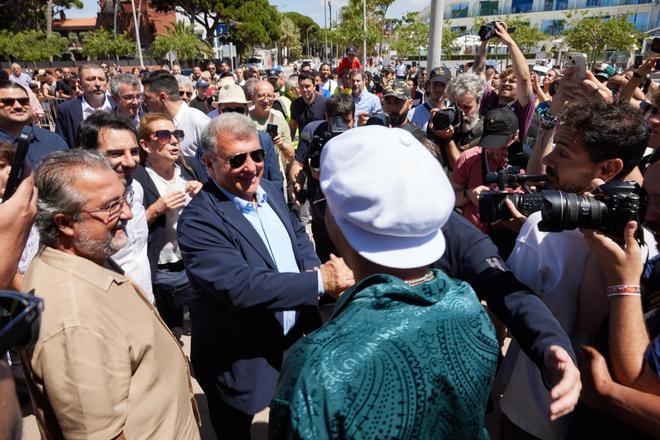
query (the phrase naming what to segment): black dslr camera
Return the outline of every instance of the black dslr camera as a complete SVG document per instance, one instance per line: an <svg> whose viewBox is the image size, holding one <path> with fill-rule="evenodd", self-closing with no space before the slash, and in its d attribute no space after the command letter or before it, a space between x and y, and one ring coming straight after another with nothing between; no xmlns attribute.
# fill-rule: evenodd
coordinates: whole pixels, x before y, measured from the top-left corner
<svg viewBox="0 0 660 440"><path fill-rule="evenodd" d="M365 124L366 126L373 125L379 125L387 127L390 127L391 123L390 122L390 116L388 113L381 111L377 111L379 112L371 113L368 119Z"/></svg>
<svg viewBox="0 0 660 440"><path fill-rule="evenodd" d="M487 23L481 26L479 30L478 34L482 42L490 39L496 36L495 32L496 28L495 26L497 22L493 22ZM515 26L507 29L507 33L513 33L515 30Z"/></svg>
<svg viewBox="0 0 660 440"><path fill-rule="evenodd" d="M26 294L10 291L0 291L0 358L4 357L6 351L12 348L20 348L32 344L36 341L39 334L40 322L41 313L43 309L43 301L41 298L34 296L33 292Z"/></svg>
<svg viewBox="0 0 660 440"><path fill-rule="evenodd" d="M310 168L317 172L320 168L320 159L323 148L330 139L343 133L349 128L344 120L341 116L335 116L329 125L327 130L319 134L314 134L312 137L309 148L307 157L309 161Z"/></svg>
<svg viewBox="0 0 660 440"><path fill-rule="evenodd" d="M526 186L528 182L544 182L547 176L541 175L527 175L519 174L520 168L512 166L500 171L486 174L485 181L485 185L497 184L500 191L490 191L481 193L479 199L479 212L480 222L485 223L491 223L500 220L507 220L511 218L511 214L505 203L507 199L511 200L518 211L527 216L542 209L544 201L541 193L535 192L530 192L528 187ZM503 192L505 188L512 186L522 186L528 193L513 193Z"/></svg>
<svg viewBox="0 0 660 440"><path fill-rule="evenodd" d="M637 221L638 225L644 217L644 212L646 205L646 195L643 189L635 182L629 181L614 181L603 184L593 192L593 196L581 195L554 190L548 190L542 191L543 199L542 220L539 224L539 230L549 232L556 232L579 228L596 229L613 238L622 238L626 224L630 221Z"/></svg>
<svg viewBox="0 0 660 440"><path fill-rule="evenodd" d="M454 127L457 127L461 125L463 121L463 116L461 111L455 107L447 107L449 108L442 109L436 112L433 117L431 122L435 130L439 131L443 131L448 129L450 125Z"/></svg>

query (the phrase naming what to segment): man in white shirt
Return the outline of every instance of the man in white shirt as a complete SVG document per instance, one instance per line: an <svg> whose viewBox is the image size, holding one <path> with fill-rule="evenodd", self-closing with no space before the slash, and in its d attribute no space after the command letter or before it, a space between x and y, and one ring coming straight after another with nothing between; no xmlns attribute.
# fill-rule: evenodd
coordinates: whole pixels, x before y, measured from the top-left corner
<svg viewBox="0 0 660 440"><path fill-rule="evenodd" d="M541 172L547 173L549 186L566 192L581 193L591 190L591 180L597 178L605 181L630 180L635 177L636 165L641 158L648 141L648 132L642 117L622 107L608 104L599 99L587 102L577 102L563 109L566 96L558 93L554 111L565 110L555 130L556 121L543 121L535 149L543 160ZM515 247L507 263L518 279L540 296L575 344L587 342L590 335L596 332L607 310L606 296L601 281L587 270L590 252L579 230L567 230L557 233L540 231L541 213L537 211L527 219L518 236ZM514 342L506 355L498 382L506 383L500 406L506 418L502 424L512 426L512 431L522 431L542 439L561 439L565 437L571 417L550 420L547 415L550 396L539 371ZM525 219L509 205L514 216L520 220ZM601 87L594 84L596 94L600 94ZM539 158L531 157L530 166ZM602 86L603 96L609 92Z"/></svg>
<svg viewBox="0 0 660 440"><path fill-rule="evenodd" d="M151 112L159 112L165 114L173 120L176 128L184 131L184 138L179 147L182 154L186 156L194 156L198 145L200 145L202 132L210 120L207 115L181 101L176 78L168 72L162 71L154 71L143 81L144 89L144 102Z"/></svg>
<svg viewBox="0 0 660 440"><path fill-rule="evenodd" d="M112 255L112 260L120 266L136 283L150 302L154 303L150 266L147 253L148 227L143 203L144 193L143 189L139 182L133 179L134 170L139 163L139 147L136 135L131 126L123 119L114 114L103 112L98 112L89 117L81 124L78 137L79 143L79 148L96 151L104 156L124 183L128 192L132 190L133 194L131 209L133 216L127 223L125 231L128 237L128 244Z"/></svg>
<svg viewBox="0 0 660 440"><path fill-rule="evenodd" d="M80 67L79 73L81 80L81 87L84 94L79 98L66 101L57 107L57 111L56 132L62 136L67 142L70 148L75 148L76 144L75 139L77 130L81 122L88 118L91 114L97 111L112 111L114 106L107 95L107 81L105 71L98 64L88 63Z"/></svg>
<svg viewBox="0 0 660 440"><path fill-rule="evenodd" d="M334 95L338 85L337 81L330 79L331 71L331 67L329 63L325 62L321 64L319 72L320 77L320 81L319 85L321 90L327 90L330 95Z"/></svg>

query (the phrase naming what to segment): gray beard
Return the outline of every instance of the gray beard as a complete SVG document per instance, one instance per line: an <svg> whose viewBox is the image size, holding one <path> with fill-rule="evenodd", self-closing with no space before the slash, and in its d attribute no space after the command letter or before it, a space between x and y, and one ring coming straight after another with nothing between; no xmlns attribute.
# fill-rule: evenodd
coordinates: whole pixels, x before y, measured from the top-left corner
<svg viewBox="0 0 660 440"><path fill-rule="evenodd" d="M478 123L480 119L478 114L472 119L463 118L463 122L457 131L463 133L467 133L474 129Z"/></svg>

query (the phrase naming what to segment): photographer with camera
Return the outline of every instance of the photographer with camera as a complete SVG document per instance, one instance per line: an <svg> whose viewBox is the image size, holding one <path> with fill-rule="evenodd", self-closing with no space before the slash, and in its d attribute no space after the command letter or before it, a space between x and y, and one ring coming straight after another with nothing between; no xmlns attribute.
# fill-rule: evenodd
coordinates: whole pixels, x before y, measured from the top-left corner
<svg viewBox="0 0 660 440"><path fill-rule="evenodd" d="M631 221L625 226L623 243L619 240L615 241L600 231L586 229L582 231L608 287L593 292L596 299L606 303L609 312L607 345L602 354L594 347L582 346L581 367L585 385L581 401L597 412L594 416L604 423L597 423L598 429L593 429L594 423L583 423L576 427L577 435L588 432L595 437L602 436L632 436L646 434L654 437L660 430L660 312L657 286L660 281L657 256L648 262L645 271L640 259L640 247L635 236L638 223ZM660 161L649 166L644 176L644 188L648 195L644 225L649 228L657 239L660 233Z"/></svg>
<svg viewBox="0 0 660 440"><path fill-rule="evenodd" d="M432 109L442 109L447 107L449 103L446 99L446 88L451 79L450 73L447 68L437 67L431 70L428 80L424 83L425 99L424 103L413 108L409 111L407 116L410 121L425 131L427 131L427 127L433 116Z"/></svg>
<svg viewBox="0 0 660 440"><path fill-rule="evenodd" d="M455 106L442 110L434 110L431 122L427 128L434 141L444 150L448 167L453 170L460 153L478 144L483 132L483 119L479 112L480 104L486 88L486 82L479 76L470 72L460 74L449 82L447 89L447 95L449 99Z"/></svg>
<svg viewBox="0 0 660 440"><path fill-rule="evenodd" d="M297 199L301 204L306 201L310 201L311 224L316 253L323 264L330 259L330 254L337 254L336 249L327 233L324 223L325 198L320 190L319 182L320 154L327 141L333 137L353 127L355 108L352 96L342 94L333 96L325 102L325 120L309 122L301 134L299 143L295 153L295 158L289 170L290 181L294 183L294 193ZM306 181L306 189L303 189Z"/></svg>
<svg viewBox="0 0 660 440"><path fill-rule="evenodd" d="M467 150L460 155L455 164L452 181L456 196L456 207L462 207L464 217L485 233L489 235L498 248L503 258L507 257L513 248L516 233L506 227L507 223L503 222L492 225L481 223L479 213L479 199L481 192L490 190L486 185L486 175L492 171L506 170L508 166L509 147L517 141L518 129L518 121L514 113L505 109L493 109L484 118L483 133L478 146Z"/></svg>
<svg viewBox="0 0 660 440"><path fill-rule="evenodd" d="M508 264L519 279L537 293L543 295L543 299L574 343L584 340L582 336L595 333L603 317L585 294L583 277L590 273L587 269L590 251L581 234L575 230L562 230L568 227L617 225L626 222L629 214L622 204L615 209L595 209L593 201L582 202L573 194L555 193L562 203L558 206L544 207L544 215L554 213L554 219L542 229L562 232L549 234L541 229L542 212L535 212L530 215L519 234ZM558 119L545 118L543 122L544 130L554 131L556 123L555 147L543 157L548 187L580 194L591 189L591 179L599 178L606 182L626 178L639 162L648 141L648 129L642 117L628 108L611 105L600 98L573 102L565 108ZM570 423L569 417L551 423L546 416L548 397L544 392L543 381L531 363L519 353L517 343L512 343L501 370L511 372L509 383L503 375L501 380L506 384L500 406L506 418L503 422L503 432L531 434L543 438L563 438ZM626 189L624 185L614 185L614 190L601 200L611 204L632 199L628 190L618 193L617 188ZM562 84L553 102L553 107L565 99L560 90L566 85ZM601 88L594 84L592 95L601 94ZM510 210L513 203L507 200Z"/></svg>
<svg viewBox="0 0 660 440"><path fill-rule="evenodd" d="M499 86L497 90L490 86L487 86L480 104L480 114L484 115L494 108L506 107L515 113L519 124L518 140L524 141L534 114L535 106L535 99L527 61L522 52L509 33L506 23L500 21L487 24L482 26L479 32L482 41L477 53L473 68L474 72L485 78L484 70L487 47L491 38L497 37L502 44L508 47L512 65L500 73Z"/></svg>

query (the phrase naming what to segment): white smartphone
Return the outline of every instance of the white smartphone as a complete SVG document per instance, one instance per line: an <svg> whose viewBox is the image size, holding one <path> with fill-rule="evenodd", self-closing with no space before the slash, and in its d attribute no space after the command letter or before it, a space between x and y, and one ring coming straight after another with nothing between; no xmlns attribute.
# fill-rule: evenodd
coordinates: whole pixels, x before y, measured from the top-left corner
<svg viewBox="0 0 660 440"><path fill-rule="evenodd" d="M572 52L567 54L567 67L577 67L578 71L576 72L575 77L580 80L584 80L586 76L587 60L586 54L582 53Z"/></svg>

